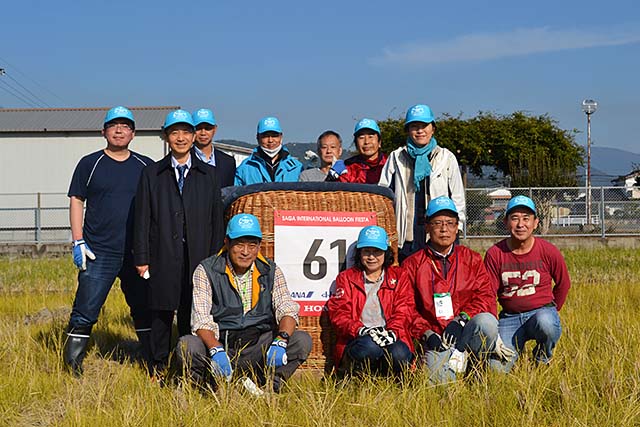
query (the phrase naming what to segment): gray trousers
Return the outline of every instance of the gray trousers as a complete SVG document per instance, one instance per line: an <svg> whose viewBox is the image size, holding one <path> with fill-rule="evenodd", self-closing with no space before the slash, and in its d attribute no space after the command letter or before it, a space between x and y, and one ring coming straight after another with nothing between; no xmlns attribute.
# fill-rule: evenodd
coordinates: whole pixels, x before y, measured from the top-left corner
<svg viewBox="0 0 640 427"><path fill-rule="evenodd" d="M211 369L211 361L207 350L203 342L199 337L192 335L186 335L179 338L176 355L179 367L191 380L203 384L209 382L214 385ZM260 335L257 342L238 351L232 348L226 349L235 373L252 376L260 385L264 385L266 381L265 355L274 337L273 331L269 331ZM312 339L307 332L296 330L290 337L286 351L288 360L286 365L274 369L277 382L286 381L307 358L312 348Z"/></svg>

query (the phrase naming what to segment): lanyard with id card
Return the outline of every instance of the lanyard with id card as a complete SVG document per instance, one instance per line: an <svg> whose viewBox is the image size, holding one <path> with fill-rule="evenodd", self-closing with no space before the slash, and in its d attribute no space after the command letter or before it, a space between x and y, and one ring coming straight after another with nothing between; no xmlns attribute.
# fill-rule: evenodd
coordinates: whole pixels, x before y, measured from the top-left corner
<svg viewBox="0 0 640 427"><path fill-rule="evenodd" d="M437 320L446 320L450 319L454 317L451 295L448 291L445 293L433 293L435 312Z"/></svg>

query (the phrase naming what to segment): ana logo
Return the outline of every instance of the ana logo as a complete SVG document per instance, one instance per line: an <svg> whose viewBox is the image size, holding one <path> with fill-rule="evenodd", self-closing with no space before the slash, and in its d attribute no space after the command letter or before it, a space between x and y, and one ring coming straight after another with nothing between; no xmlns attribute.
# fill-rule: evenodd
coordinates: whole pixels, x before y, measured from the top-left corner
<svg viewBox="0 0 640 427"><path fill-rule="evenodd" d="M381 234L378 228L370 228L365 231L365 236L369 239L373 240L377 240L381 238Z"/></svg>
<svg viewBox="0 0 640 427"><path fill-rule="evenodd" d="M250 228L253 226L254 222L252 218L247 216L244 216L238 219L238 225L242 228Z"/></svg>
<svg viewBox="0 0 640 427"><path fill-rule="evenodd" d="M362 119L359 123L359 125L358 126L362 128L363 127L370 127L374 125L375 123L370 119Z"/></svg>
<svg viewBox="0 0 640 427"><path fill-rule="evenodd" d="M114 113L118 115L128 115L129 111L129 110L123 107L117 107L114 109Z"/></svg>
<svg viewBox="0 0 640 427"><path fill-rule="evenodd" d="M183 120L187 119L188 116L186 111L182 110L178 110L173 113L173 117L174 119Z"/></svg>
<svg viewBox="0 0 640 427"><path fill-rule="evenodd" d="M267 127L275 127L276 123L276 120L273 118L267 118L263 120L263 125Z"/></svg>
<svg viewBox="0 0 640 427"><path fill-rule="evenodd" d="M437 198L436 201L435 201L438 206L447 206L450 204L448 199L443 197L439 197L441 198Z"/></svg>
<svg viewBox="0 0 640 427"><path fill-rule="evenodd" d="M209 112L206 110L204 109L202 109L197 111L197 116L200 118L208 118L209 116Z"/></svg>
<svg viewBox="0 0 640 427"><path fill-rule="evenodd" d="M411 110L410 115L416 116L420 116L424 114L424 107L420 105L416 106L414 106Z"/></svg>

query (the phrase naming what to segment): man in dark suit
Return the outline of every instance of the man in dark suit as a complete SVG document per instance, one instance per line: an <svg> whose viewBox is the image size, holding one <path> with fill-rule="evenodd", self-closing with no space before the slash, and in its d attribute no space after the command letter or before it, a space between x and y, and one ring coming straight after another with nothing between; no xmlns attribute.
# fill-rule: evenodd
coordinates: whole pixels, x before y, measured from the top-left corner
<svg viewBox="0 0 640 427"><path fill-rule="evenodd" d="M217 129L215 117L212 111L208 109L199 109L193 113L196 137L194 142L193 151L198 158L204 162L214 167L221 187L233 186L236 167L235 159L230 155L214 147L212 142Z"/></svg>
<svg viewBox="0 0 640 427"><path fill-rule="evenodd" d="M171 344L171 333L174 311L178 310L178 331L180 335L189 334L192 294L192 274L199 262L217 252L222 245L224 237L222 204L220 189L215 170L191 154L195 131L191 114L183 110L176 110L167 116L163 129L163 136L171 148L170 154L143 170L137 190L135 204L134 258L138 274L148 279L150 287L151 333L151 365L154 373L161 373L167 365Z"/></svg>

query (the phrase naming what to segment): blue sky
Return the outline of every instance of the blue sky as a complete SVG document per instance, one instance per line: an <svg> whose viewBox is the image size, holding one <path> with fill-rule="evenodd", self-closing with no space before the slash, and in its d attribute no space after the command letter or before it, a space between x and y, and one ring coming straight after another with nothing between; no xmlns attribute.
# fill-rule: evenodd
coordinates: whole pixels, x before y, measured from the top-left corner
<svg viewBox="0 0 640 427"><path fill-rule="evenodd" d="M333 1L315 2L287 1L268 2L62 1L27 1L3 3L0 21L3 42L0 46L0 67L49 105L59 107L180 105L189 110L201 107L213 108L219 123L218 139L239 139L254 143L256 125L261 116L274 115L280 118L287 142L311 142L324 130L333 128L349 140L356 120L363 117L378 119L401 116L412 103L428 103L437 115L447 113L474 116L479 110L508 114L519 109L534 114L549 113L565 129L580 129L577 142L585 144L586 118L579 105L585 97L597 100L601 107L592 117L592 144L639 152L640 66L640 5L635 1L469 1L443 2ZM28 106L4 91L0 91L0 105L7 108Z"/></svg>

